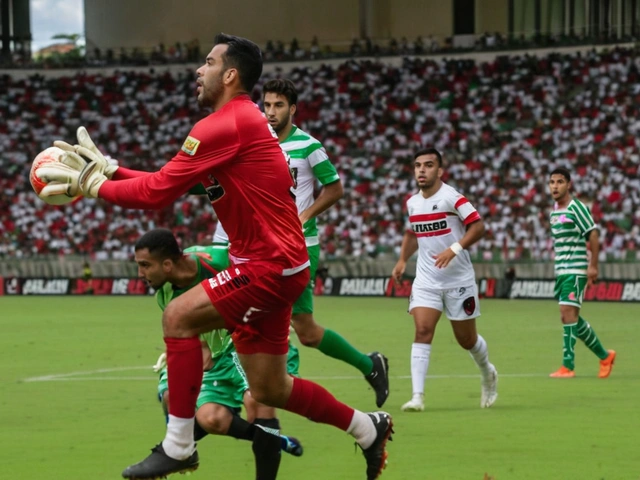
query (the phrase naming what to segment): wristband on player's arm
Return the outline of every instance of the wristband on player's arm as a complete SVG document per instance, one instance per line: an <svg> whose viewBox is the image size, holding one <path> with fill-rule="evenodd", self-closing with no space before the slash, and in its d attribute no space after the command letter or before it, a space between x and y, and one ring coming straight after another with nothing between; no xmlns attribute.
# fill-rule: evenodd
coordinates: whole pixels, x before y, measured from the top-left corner
<svg viewBox="0 0 640 480"><path fill-rule="evenodd" d="M459 242L454 242L449 248L453 251L455 255L458 255L463 249Z"/></svg>

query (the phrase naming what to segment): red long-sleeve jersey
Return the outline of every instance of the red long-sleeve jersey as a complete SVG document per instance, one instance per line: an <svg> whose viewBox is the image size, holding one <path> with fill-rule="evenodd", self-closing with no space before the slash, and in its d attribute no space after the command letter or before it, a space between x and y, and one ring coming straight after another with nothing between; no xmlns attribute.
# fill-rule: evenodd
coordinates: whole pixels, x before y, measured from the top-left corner
<svg viewBox="0 0 640 480"><path fill-rule="evenodd" d="M157 172L103 183L99 191L99 197L126 208L157 209L165 207L199 183L205 187L218 216L229 236L231 257L235 262L258 261L271 261L281 266L285 275L295 273L308 264L308 258L302 228L291 191L293 183L286 157L279 145L277 137L257 106L245 94L235 98L194 126L177 155ZM128 176L115 174L117 179Z"/></svg>

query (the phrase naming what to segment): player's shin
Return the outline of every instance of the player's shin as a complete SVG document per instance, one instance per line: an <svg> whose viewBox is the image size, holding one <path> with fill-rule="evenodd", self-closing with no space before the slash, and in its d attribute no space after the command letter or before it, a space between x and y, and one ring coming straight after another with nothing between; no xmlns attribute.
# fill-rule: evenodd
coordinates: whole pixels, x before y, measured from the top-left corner
<svg viewBox="0 0 640 480"><path fill-rule="evenodd" d="M319 385L304 379L294 377L292 389L289 399L284 407L286 410L308 418L315 422L329 424L346 432L349 427L355 411L350 407L340 402L329 392Z"/></svg>
<svg viewBox="0 0 640 480"><path fill-rule="evenodd" d="M412 389L412 394L424 394L424 385L429 365L431 349L431 344L419 343L413 343L411 350L411 367Z"/></svg>
<svg viewBox="0 0 640 480"><path fill-rule="evenodd" d="M167 367L169 390L171 394L171 399L169 407L169 420L167 426L167 433L162 445L166 454L170 457L177 459L185 459L192 455L195 449L194 437L195 407L202 380L202 352L200 340L197 336L188 338L165 338L167 357Z"/></svg>
<svg viewBox="0 0 640 480"><path fill-rule="evenodd" d="M193 433L194 441L197 442L209 434L208 433L197 421L197 419L194 424L194 431Z"/></svg>
<svg viewBox="0 0 640 480"><path fill-rule="evenodd" d="M237 439L246 440L252 440L254 437L256 429L255 425L252 424L237 415L234 415L226 435Z"/></svg>
<svg viewBox="0 0 640 480"><path fill-rule="evenodd" d="M280 428L278 418L266 419L257 418L254 422L256 426L253 440L252 449L254 454L256 467L256 480L276 480L281 458L281 442L279 434Z"/></svg>
<svg viewBox="0 0 640 480"><path fill-rule="evenodd" d="M488 350L487 344L483 337L478 334L476 343L469 351L470 356L471 356L477 365L481 372L483 377L489 376L491 370L490 366Z"/></svg>
<svg viewBox="0 0 640 480"><path fill-rule="evenodd" d="M563 366L569 370L574 370L575 364L575 346L577 338L577 322L572 324L567 324L563 325Z"/></svg>
<svg viewBox="0 0 640 480"><path fill-rule="evenodd" d="M372 371L373 367L373 361L365 354L360 352L356 349L340 335L330 329L325 329L324 334L320 343L317 348L326 355L343 361L353 366L359 370L365 375L369 375Z"/></svg>
<svg viewBox="0 0 640 480"><path fill-rule="evenodd" d="M580 316L579 317L577 327L577 337L584 342L587 347L602 360L606 359L609 354L607 350L603 346L595 332L589 323Z"/></svg>

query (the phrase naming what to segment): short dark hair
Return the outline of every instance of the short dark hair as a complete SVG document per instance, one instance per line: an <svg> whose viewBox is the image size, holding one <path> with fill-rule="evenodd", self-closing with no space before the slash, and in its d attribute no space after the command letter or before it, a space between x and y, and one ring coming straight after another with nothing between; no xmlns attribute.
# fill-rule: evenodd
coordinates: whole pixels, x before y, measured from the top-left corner
<svg viewBox="0 0 640 480"><path fill-rule="evenodd" d="M549 177L550 177L555 174L563 175L567 181L567 182L571 182L571 177L570 173L568 169L563 167L557 167L550 173Z"/></svg>
<svg viewBox="0 0 640 480"><path fill-rule="evenodd" d="M248 92L252 91L262 73L263 63L261 50L256 44L245 38L222 33L218 33L214 39L214 45L225 44L229 47L223 56L224 67L228 68L232 67L238 69L241 84Z"/></svg>
<svg viewBox="0 0 640 480"><path fill-rule="evenodd" d="M149 231L139 238L135 245L135 251L141 250L146 248L151 255L162 261L166 259L170 259L176 261L182 256L182 252L173 233L169 230L160 228Z"/></svg>
<svg viewBox="0 0 640 480"><path fill-rule="evenodd" d="M264 84L263 89L263 98L266 93L273 93L285 96L290 106L293 105L297 105L298 97L298 93L294 83L288 79L272 79Z"/></svg>
<svg viewBox="0 0 640 480"><path fill-rule="evenodd" d="M414 160L421 156L428 155L435 155L437 158L439 167L442 167L443 164L442 157L441 153L436 149L432 147L428 147L430 148L425 148L417 151L414 156Z"/></svg>

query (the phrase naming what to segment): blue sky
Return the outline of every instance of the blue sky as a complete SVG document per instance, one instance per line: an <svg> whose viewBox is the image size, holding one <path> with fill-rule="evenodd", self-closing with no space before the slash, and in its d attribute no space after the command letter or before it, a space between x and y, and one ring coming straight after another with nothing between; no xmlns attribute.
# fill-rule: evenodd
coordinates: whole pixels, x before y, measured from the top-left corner
<svg viewBox="0 0 640 480"><path fill-rule="evenodd" d="M31 0L31 29L33 37L32 52L55 42L51 40L52 36L59 33L70 34L77 33L84 34L84 0Z"/></svg>

